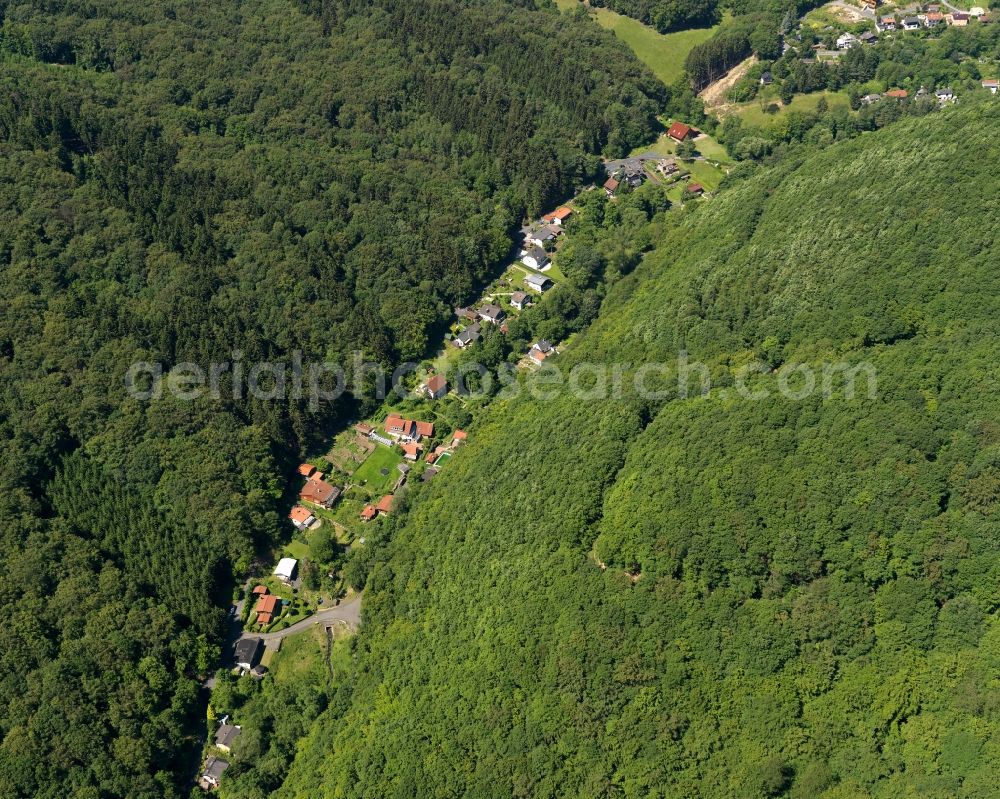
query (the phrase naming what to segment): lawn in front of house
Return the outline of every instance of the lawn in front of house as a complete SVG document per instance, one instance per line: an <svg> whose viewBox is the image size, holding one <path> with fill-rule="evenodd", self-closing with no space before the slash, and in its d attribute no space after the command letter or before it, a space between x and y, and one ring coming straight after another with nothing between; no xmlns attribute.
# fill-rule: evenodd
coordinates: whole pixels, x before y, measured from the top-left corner
<svg viewBox="0 0 1000 799"><path fill-rule="evenodd" d="M705 161L699 160L688 162L684 162L684 167L691 173L689 178L683 181L681 185L685 185L692 182L699 183L708 191L715 191L725 176L724 172Z"/></svg>
<svg viewBox="0 0 1000 799"><path fill-rule="evenodd" d="M327 676L325 662L327 644L325 630L320 624L301 633L287 637L282 642L280 650L276 652L270 662L269 669L272 679L281 682L295 676L309 676L315 680L316 684L324 684Z"/></svg>
<svg viewBox="0 0 1000 799"><path fill-rule="evenodd" d="M725 147L709 135L701 135L694 143L698 153L708 159L722 163L730 164L734 162L729 155Z"/></svg>
<svg viewBox="0 0 1000 799"><path fill-rule="evenodd" d="M685 61L691 49L709 39L719 27L686 30L664 34L636 20L602 7L590 10L591 16L603 27L612 31L632 49L638 59L647 65L660 80L669 85L675 81L683 74ZM564 11L572 10L582 4L577 0L556 0L558 7Z"/></svg>
<svg viewBox="0 0 1000 799"><path fill-rule="evenodd" d="M391 448L381 444L376 444L376 448L355 472L352 477L352 482L358 485L362 485L372 496L384 494L393 486L400 475L396 467L403 462L403 457L395 448Z"/></svg>
<svg viewBox="0 0 1000 799"><path fill-rule="evenodd" d="M707 134L702 134L694 142L697 153L711 160L727 164L733 163L724 146ZM652 153L665 158L675 157L676 153L677 143L665 133L661 133L653 144L639 146L633 149L629 156L634 157L648 153Z"/></svg>
<svg viewBox="0 0 1000 799"><path fill-rule="evenodd" d="M309 549L308 545L305 540L294 538L284 546L282 553L279 557L290 557L300 561L308 557Z"/></svg>

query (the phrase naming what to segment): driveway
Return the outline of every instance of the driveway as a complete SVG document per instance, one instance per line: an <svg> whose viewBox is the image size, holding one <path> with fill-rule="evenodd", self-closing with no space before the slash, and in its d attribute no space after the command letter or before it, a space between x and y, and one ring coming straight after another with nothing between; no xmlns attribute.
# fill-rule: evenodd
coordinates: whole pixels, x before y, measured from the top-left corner
<svg viewBox="0 0 1000 799"><path fill-rule="evenodd" d="M277 641L305 630L317 624L326 624L336 621L344 622L352 629L357 629L360 623L360 615L362 600L362 594L356 594L338 605L327 608L282 630L266 633L247 633L241 637L254 638L259 638L266 643Z"/></svg>

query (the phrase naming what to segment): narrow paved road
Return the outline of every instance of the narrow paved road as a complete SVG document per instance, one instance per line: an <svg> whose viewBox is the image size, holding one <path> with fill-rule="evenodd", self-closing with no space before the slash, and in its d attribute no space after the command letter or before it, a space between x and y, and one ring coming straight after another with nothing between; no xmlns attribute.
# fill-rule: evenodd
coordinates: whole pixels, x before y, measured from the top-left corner
<svg viewBox="0 0 1000 799"><path fill-rule="evenodd" d="M268 633L246 633L243 637L262 639L265 643L280 640L300 632L317 624L339 621L344 622L353 629L357 628L360 623L360 614L362 599L362 594L357 594L335 606L325 609L282 630Z"/></svg>

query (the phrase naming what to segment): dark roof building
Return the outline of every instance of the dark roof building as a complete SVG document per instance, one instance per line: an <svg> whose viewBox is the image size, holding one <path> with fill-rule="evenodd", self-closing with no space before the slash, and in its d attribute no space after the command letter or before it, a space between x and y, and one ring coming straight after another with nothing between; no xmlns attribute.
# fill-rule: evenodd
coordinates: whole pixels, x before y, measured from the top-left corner
<svg viewBox="0 0 1000 799"><path fill-rule="evenodd" d="M222 724L217 731L215 737L215 746L225 751L230 751L235 741L239 736L241 732L241 727L234 725L226 724Z"/></svg>
<svg viewBox="0 0 1000 799"><path fill-rule="evenodd" d="M552 285L552 280L543 275L538 275L532 274L526 276L524 281L526 286L535 291L541 292L544 291Z"/></svg>
<svg viewBox="0 0 1000 799"><path fill-rule="evenodd" d="M473 343L481 337L481 328L480 323L476 322L457 334L453 340L453 344L459 348L463 348Z"/></svg>
<svg viewBox="0 0 1000 799"><path fill-rule="evenodd" d="M245 637L238 640L235 647L235 660L237 665L243 668L250 669L258 663L263 650L263 643L262 639L255 637Z"/></svg>
<svg viewBox="0 0 1000 799"><path fill-rule="evenodd" d="M229 766L228 761L215 757L209 757L206 761L201 780L202 788L218 787L222 775Z"/></svg>
<svg viewBox="0 0 1000 799"><path fill-rule="evenodd" d="M502 308L498 305L494 304L486 304L479 309L478 313L479 317L485 321L496 324L503 320L506 315Z"/></svg>

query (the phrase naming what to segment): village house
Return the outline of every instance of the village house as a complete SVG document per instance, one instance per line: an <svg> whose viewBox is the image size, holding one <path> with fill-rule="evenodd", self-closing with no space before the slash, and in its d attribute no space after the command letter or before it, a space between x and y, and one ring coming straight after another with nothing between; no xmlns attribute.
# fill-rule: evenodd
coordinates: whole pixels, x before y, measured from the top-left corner
<svg viewBox="0 0 1000 799"><path fill-rule="evenodd" d="M306 508L300 505L294 505L289 514L289 518L297 529L302 530L310 528L316 521L315 516Z"/></svg>
<svg viewBox="0 0 1000 799"><path fill-rule="evenodd" d="M604 191L608 197L613 197L616 193L621 183L614 177L609 177L603 185Z"/></svg>
<svg viewBox="0 0 1000 799"><path fill-rule="evenodd" d="M905 99L909 96L907 91L902 89L893 89L886 92L884 96L888 98L897 99Z"/></svg>
<svg viewBox="0 0 1000 799"><path fill-rule="evenodd" d="M458 429L454 431L451 443L451 447L455 447L463 443L467 440L467 435L466 431Z"/></svg>
<svg viewBox="0 0 1000 799"><path fill-rule="evenodd" d="M938 101L943 104L953 102L955 98L954 91L950 88L941 88L936 90L935 95Z"/></svg>
<svg viewBox="0 0 1000 799"><path fill-rule="evenodd" d="M481 320L490 324L498 324L503 321L506 316L505 311L499 306L495 304L487 304L478 309L478 315Z"/></svg>
<svg viewBox="0 0 1000 799"><path fill-rule="evenodd" d="M317 471L315 467L307 463L302 463L298 468L298 474L303 477L307 479L311 478Z"/></svg>
<svg viewBox="0 0 1000 799"><path fill-rule="evenodd" d="M859 44L859 39L852 33L848 32L841 35L836 41L836 46L838 50L847 50L852 48Z"/></svg>
<svg viewBox="0 0 1000 799"><path fill-rule="evenodd" d="M330 508L335 504L342 491L337 487L327 483L321 479L315 478L310 478L300 492L300 500L307 502L326 508Z"/></svg>
<svg viewBox="0 0 1000 799"><path fill-rule="evenodd" d="M894 16L883 16L876 24L876 28L881 31L893 31L897 29L897 24Z"/></svg>
<svg viewBox="0 0 1000 799"><path fill-rule="evenodd" d="M674 122L668 129L667 133L668 137L678 143L696 135L695 129L681 122Z"/></svg>
<svg viewBox="0 0 1000 799"><path fill-rule="evenodd" d="M224 752L230 752L236 740L242 731L240 726L223 723L216 732L214 740L214 746Z"/></svg>
<svg viewBox="0 0 1000 799"><path fill-rule="evenodd" d="M461 321L466 321L475 322L477 319L477 315L474 309L463 307L457 307L455 310L456 317Z"/></svg>
<svg viewBox="0 0 1000 799"><path fill-rule="evenodd" d="M705 192L704 188L701 184L694 182L687 184L686 189L687 193L693 195L697 196L701 196Z"/></svg>
<svg viewBox="0 0 1000 799"><path fill-rule="evenodd" d="M285 557L280 559L273 573L276 576L285 583L291 583L294 578L297 567L297 560L289 557Z"/></svg>
<svg viewBox="0 0 1000 799"><path fill-rule="evenodd" d="M417 442L423 437L433 437L433 424L428 422L416 421L403 418L397 414L393 413L388 415L385 421L385 432L394 439L405 442L411 441Z"/></svg>
<svg viewBox="0 0 1000 799"><path fill-rule="evenodd" d="M376 505L375 508L377 513L381 515L388 515L391 513L394 499L393 495L389 494L382 497Z"/></svg>
<svg viewBox="0 0 1000 799"><path fill-rule="evenodd" d="M422 421L415 421L418 441L422 438L432 438L434 434L434 427L433 423Z"/></svg>
<svg viewBox="0 0 1000 799"><path fill-rule="evenodd" d="M239 639L235 646L235 662L238 667L243 669L250 670L259 662L263 647L262 639L255 637L245 637Z"/></svg>
<svg viewBox="0 0 1000 799"><path fill-rule="evenodd" d="M552 212L543 216L541 220L547 224L562 226L573 213L572 209L566 206L561 206Z"/></svg>
<svg viewBox="0 0 1000 799"><path fill-rule="evenodd" d="M521 257L521 261L530 268L540 270L547 266L551 260L548 255L542 247L532 246Z"/></svg>
<svg viewBox="0 0 1000 799"><path fill-rule="evenodd" d="M945 20L945 14L938 12L929 12L924 17L924 26L927 28L932 28L942 24Z"/></svg>
<svg viewBox="0 0 1000 799"><path fill-rule="evenodd" d="M410 461L414 461L418 460L422 448L416 442L405 442L400 445L405 459Z"/></svg>
<svg viewBox="0 0 1000 799"><path fill-rule="evenodd" d="M870 10L874 11L878 6L879 0L861 0L860 7Z"/></svg>
<svg viewBox="0 0 1000 799"><path fill-rule="evenodd" d="M675 160L673 159L660 159L656 166L656 170L664 177L668 177L678 172L679 168Z"/></svg>
<svg viewBox="0 0 1000 799"><path fill-rule="evenodd" d="M446 379L443 374L435 374L428 379L421 387L421 391L428 399L433 400L442 399L447 393L448 387Z"/></svg>
<svg viewBox="0 0 1000 799"><path fill-rule="evenodd" d="M215 757L210 757L206 760L205 767L199 781L200 786L205 790L219 787L220 782L222 775L229 766L229 764L226 760Z"/></svg>
<svg viewBox="0 0 1000 799"><path fill-rule="evenodd" d="M375 518L378 514L376 507L371 504L367 504L360 513L360 517L363 522L368 522Z"/></svg>
<svg viewBox="0 0 1000 799"><path fill-rule="evenodd" d="M902 24L903 31L914 31L919 29L922 27L920 19L914 16L903 17Z"/></svg>
<svg viewBox="0 0 1000 799"><path fill-rule="evenodd" d="M646 174L644 168L637 171L627 171L624 173L623 180L633 189L638 188L646 181Z"/></svg>
<svg viewBox="0 0 1000 799"><path fill-rule="evenodd" d="M384 423L384 430L392 439L408 441L416 438L416 425L414 421L403 418L397 414L389 414Z"/></svg>
<svg viewBox="0 0 1000 799"><path fill-rule="evenodd" d="M478 340L481 335L481 327L479 321L465 328L452 339L452 344L459 349L463 349Z"/></svg>
<svg viewBox="0 0 1000 799"><path fill-rule="evenodd" d="M956 27L967 27L971 18L969 14L958 12L953 12L947 15L946 20L949 25Z"/></svg>
<svg viewBox="0 0 1000 799"><path fill-rule="evenodd" d="M531 298L525 291L514 291L510 297L510 303L512 307L518 310L524 310L524 308L531 304Z"/></svg>
<svg viewBox="0 0 1000 799"><path fill-rule="evenodd" d="M878 39L877 35L871 31L866 31L858 36L858 40L865 45L873 45L877 43Z"/></svg>
<svg viewBox="0 0 1000 799"><path fill-rule="evenodd" d="M760 85L764 86L768 86L774 83L773 73L769 71L766 71L761 74L759 81Z"/></svg>
<svg viewBox="0 0 1000 799"><path fill-rule="evenodd" d="M267 594L259 598L254 610L256 614L256 623L263 626L271 623L280 612L281 606L281 600L277 595Z"/></svg>
<svg viewBox="0 0 1000 799"><path fill-rule="evenodd" d="M877 93L871 93L873 94L868 94L860 98L861 105L865 106L869 106L874 104L878 102L882 99L882 95Z"/></svg>
<svg viewBox="0 0 1000 799"><path fill-rule="evenodd" d="M540 365L549 357L556 352L548 341L543 339L533 344L528 354L529 359L536 364Z"/></svg>
<svg viewBox="0 0 1000 799"><path fill-rule="evenodd" d="M991 94L996 95L1000 86L1000 81L997 79L984 79L981 84L983 88L989 90Z"/></svg>
<svg viewBox="0 0 1000 799"><path fill-rule="evenodd" d="M533 245L544 249L546 244L554 242L563 232L561 228L554 225L545 225L541 227L533 230L527 235L527 241Z"/></svg>
<svg viewBox="0 0 1000 799"><path fill-rule="evenodd" d="M552 286L552 280L542 275L531 274L526 276L524 281L527 288L539 293L542 293Z"/></svg>

